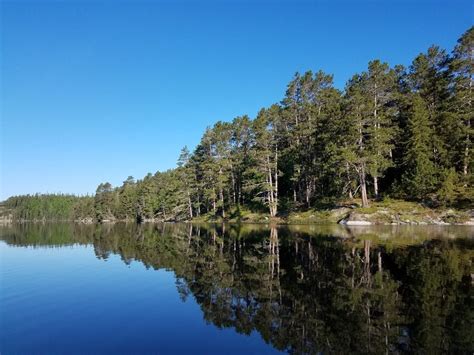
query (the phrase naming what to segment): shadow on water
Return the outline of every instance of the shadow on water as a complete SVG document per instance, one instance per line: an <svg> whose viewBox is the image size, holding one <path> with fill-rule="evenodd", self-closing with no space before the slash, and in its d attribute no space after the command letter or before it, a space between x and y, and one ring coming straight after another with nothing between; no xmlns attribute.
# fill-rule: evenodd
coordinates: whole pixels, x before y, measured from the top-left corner
<svg viewBox="0 0 474 355"><path fill-rule="evenodd" d="M148 268L172 270L176 276L176 286L181 298L194 297L200 306L205 320L223 328L232 328L245 335L257 330L264 340L277 349L295 353L385 353L389 352L456 353L471 353L474 348L472 263L474 259L473 229L460 227L364 227L348 229L338 226L303 226L281 227L242 225L194 225L190 224L116 225L25 224L0 228L0 239L11 245L34 247L57 247L74 244L93 245L97 258L106 259L112 254L119 254L124 263L141 262Z"/></svg>

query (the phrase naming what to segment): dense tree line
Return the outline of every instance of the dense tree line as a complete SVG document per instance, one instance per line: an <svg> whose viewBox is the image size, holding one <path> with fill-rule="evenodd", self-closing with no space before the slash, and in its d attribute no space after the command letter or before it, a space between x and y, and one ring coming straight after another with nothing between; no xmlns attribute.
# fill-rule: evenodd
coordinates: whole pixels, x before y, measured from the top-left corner
<svg viewBox="0 0 474 355"><path fill-rule="evenodd" d="M5 201L0 206L0 213L7 216L11 215L13 219L18 220L33 221L50 220L65 221L90 217L93 215L94 207L94 202L93 197L87 196L79 197L74 195L64 194L38 194L34 195L24 195L11 197Z"/></svg>
<svg viewBox="0 0 474 355"><path fill-rule="evenodd" d="M272 217L287 211L311 208L344 199L360 198L362 206L367 207L371 200L388 196L438 205L470 205L474 199L472 184L472 119L473 113L474 27L464 33L451 53L435 45L416 57L408 68L398 65L393 67L379 60L370 61L366 71L353 75L342 91L333 86L333 76L322 71L297 73L288 85L282 101L260 111L254 119L242 115L229 122L220 121L205 131L200 142L192 153L185 147L181 152L176 169L149 175L136 182L131 176L118 188L106 182L98 186L92 207L89 200L81 212L98 220L119 219L136 220L159 219L163 220L190 219L208 214L226 218L244 208L269 213Z"/></svg>

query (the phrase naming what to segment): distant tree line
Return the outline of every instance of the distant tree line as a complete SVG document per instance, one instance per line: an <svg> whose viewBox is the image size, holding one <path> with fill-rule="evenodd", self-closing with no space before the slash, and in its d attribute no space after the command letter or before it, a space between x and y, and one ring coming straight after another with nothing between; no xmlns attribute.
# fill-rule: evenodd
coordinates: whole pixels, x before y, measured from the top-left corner
<svg viewBox="0 0 474 355"><path fill-rule="evenodd" d="M343 199L359 198L363 207L369 206L370 200L388 196L438 205L470 205L474 200L472 185L472 138L474 50L474 26L464 33L451 53L435 45L416 57L408 68L398 65L392 67L379 60L370 61L366 71L353 75L342 91L334 87L333 76L322 71L297 73L288 85L282 101L260 111L254 120L245 115L228 122L220 121L205 131L200 142L192 153L185 146L182 150L175 169L148 175L136 182L131 176L118 188L108 183L100 183L94 198L82 198L70 213L76 216L90 216L100 221L112 219L141 220L156 218L164 220L189 219L208 214L226 218L244 208L268 213L272 217L287 211L313 208Z"/></svg>
<svg viewBox="0 0 474 355"><path fill-rule="evenodd" d="M94 199L90 196L81 197L68 194L36 194L34 195L24 195L11 197L5 201L0 206L0 214L11 215L12 219L19 220L34 221L49 220L66 221L75 219L90 218L94 217Z"/></svg>

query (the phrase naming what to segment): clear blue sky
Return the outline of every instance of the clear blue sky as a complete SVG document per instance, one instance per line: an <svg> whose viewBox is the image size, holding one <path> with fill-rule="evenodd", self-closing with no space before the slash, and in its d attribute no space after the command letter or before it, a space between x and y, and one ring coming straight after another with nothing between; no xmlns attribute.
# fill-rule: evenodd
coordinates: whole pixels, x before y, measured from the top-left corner
<svg viewBox="0 0 474 355"><path fill-rule="evenodd" d="M180 148L185 145L194 148L206 126L244 114L254 116L260 108L281 100L287 84L296 71L321 69L335 75L335 84L341 88L350 76L365 69L369 60L378 58L391 64L409 64L412 58L433 43L451 50L457 39L473 22L473 7L470 1L276 1L84 1L1 1L1 183L0 200L15 194L40 192L93 193L98 183L106 180L118 186L129 174L141 179L147 173L174 167Z"/></svg>

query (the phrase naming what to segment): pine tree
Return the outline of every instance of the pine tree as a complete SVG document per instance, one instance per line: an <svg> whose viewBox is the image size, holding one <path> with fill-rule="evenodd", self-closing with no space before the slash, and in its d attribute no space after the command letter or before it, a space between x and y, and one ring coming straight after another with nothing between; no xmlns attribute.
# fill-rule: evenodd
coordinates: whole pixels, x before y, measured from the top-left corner
<svg viewBox="0 0 474 355"><path fill-rule="evenodd" d="M404 156L404 164L406 169L402 179L405 192L407 193L409 198L421 199L434 190L436 183L436 168L434 162L433 145L432 140L433 132L430 125L429 114L425 103L419 94L414 94L411 103L410 115L408 120L406 148Z"/></svg>
<svg viewBox="0 0 474 355"><path fill-rule="evenodd" d="M114 217L113 211L115 206L115 195L111 184L107 182L106 183L102 183L98 186L96 191L94 207L96 212L96 218L99 222L110 219L113 219Z"/></svg>
<svg viewBox="0 0 474 355"><path fill-rule="evenodd" d="M217 214L217 198L218 198L216 186L217 182L218 167L215 158L215 148L213 138L213 134L210 128L208 128L201 139L200 143L196 149L196 160L199 165L199 169L198 174L200 183L200 187L205 203L206 210L208 211L212 210L213 214Z"/></svg>
<svg viewBox="0 0 474 355"><path fill-rule="evenodd" d="M249 152L251 148L253 131L252 133L252 123L250 117L246 116L236 117L232 122L231 154L231 170L232 192L232 200L233 204L239 206L244 203L243 186L244 174L250 164L250 159Z"/></svg>
<svg viewBox="0 0 474 355"><path fill-rule="evenodd" d="M442 205L452 205L456 200L458 196L457 185L458 187L458 175L453 167L452 169L447 169L443 172L442 177L442 182L437 194L439 200Z"/></svg>
<svg viewBox="0 0 474 355"><path fill-rule="evenodd" d="M156 207L156 197L157 193L156 182L156 178L149 172L142 181L137 182L137 222L141 222L147 219L151 219L155 217Z"/></svg>
<svg viewBox="0 0 474 355"><path fill-rule="evenodd" d="M472 122L474 114L474 103L473 105L474 94L474 27L472 27L463 34L453 52L453 59L451 63L451 69L454 75L454 87L453 110L457 117L458 125L460 129L458 149L456 149L455 157L455 164L461 166L462 173L466 179L472 168L473 161L471 152L472 148L472 139L473 133Z"/></svg>
<svg viewBox="0 0 474 355"><path fill-rule="evenodd" d="M192 194L192 189L194 177L193 167L190 164L190 154L189 150L186 145L181 151L178 161L177 166L178 166L177 171L184 188L183 189L184 197L188 204L189 218L192 219L194 215L193 213Z"/></svg>
<svg viewBox="0 0 474 355"><path fill-rule="evenodd" d="M367 146L367 131L370 124L370 116L366 116L366 102L363 90L363 83L364 79L359 75L354 75L346 85L345 106L343 124L346 127L343 133L343 144L340 148L341 161L346 165L355 171L358 177L359 185L363 207L369 206L367 192L367 181L368 163L371 156Z"/></svg>
<svg viewBox="0 0 474 355"><path fill-rule="evenodd" d="M254 191L255 199L262 202L268 206L270 216L275 217L278 212L279 173L278 164L279 155L278 140L279 117L280 109L276 104L268 109L262 109L253 123L253 128L255 136L255 145L252 154L253 160L255 164L251 170L253 178L247 185Z"/></svg>
<svg viewBox="0 0 474 355"><path fill-rule="evenodd" d="M426 103L434 134L432 137L434 151L438 165L448 168L452 165L449 156L449 148L452 144L452 138L448 135L456 130L452 125L451 115L447 114L450 94L449 89L451 78L448 70L449 58L445 51L436 46L431 46L426 53L421 53L414 59L409 69L408 80L410 85L411 91L419 94Z"/></svg>
<svg viewBox="0 0 474 355"><path fill-rule="evenodd" d="M231 145L232 133L232 126L227 122L218 121L214 126L212 130L213 158L216 172L217 172L215 188L216 187L218 194L218 206L221 211L222 218L226 218L226 210L227 206L226 201L226 193L230 184L232 174L233 174L231 154L232 149Z"/></svg>
<svg viewBox="0 0 474 355"><path fill-rule="evenodd" d="M395 109L393 103L395 96L396 76L394 71L389 68L388 64L382 63L378 60L369 62L367 73L363 73L363 92L366 102L366 114L369 118L370 123L367 128L367 149L370 150L371 154L368 164L369 171L373 179L374 191L375 198L379 198L379 179L384 173L386 169L392 165L392 157L394 130L393 121L393 117Z"/></svg>

